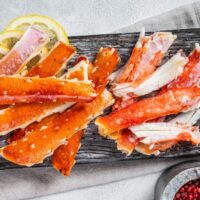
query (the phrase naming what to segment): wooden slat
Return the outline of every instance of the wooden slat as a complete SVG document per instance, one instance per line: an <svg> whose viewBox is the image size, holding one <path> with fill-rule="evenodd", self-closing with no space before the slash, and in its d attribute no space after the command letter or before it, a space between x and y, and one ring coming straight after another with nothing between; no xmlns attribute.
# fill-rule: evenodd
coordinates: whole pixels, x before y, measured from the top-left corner
<svg viewBox="0 0 200 200"><path fill-rule="evenodd" d="M87 129L84 137L82 140L82 145L77 156L77 163L87 163L108 162L112 162L122 160L147 159L156 158L153 156L145 156L141 154L134 152L131 156L127 157L116 149L116 145L113 141L100 137L97 132L97 128L92 122ZM139 33L128 33L124 34L111 34L87 36L81 36L71 37L70 40L71 44L77 48L78 55L86 55L89 59L93 60L100 47L106 47L110 46L116 48L120 54L121 58L121 63L119 67L123 65L128 59L132 49L134 45L138 38ZM200 42L200 29L187 29L185 30L176 30L171 32L176 33L178 37L168 52L164 60L168 59L171 56L176 53L178 49L183 49L187 55L194 47L195 43ZM200 146L192 146L189 144L184 143L177 146L167 151L160 154L158 158L179 157L179 156L194 155L200 154ZM12 168L19 167L4 160L0 158L0 169ZM47 158L44 163L34 167L50 166L50 158ZM5 145L6 136L0 138L0 146ZM72 59L71 64L76 58L76 57Z"/></svg>

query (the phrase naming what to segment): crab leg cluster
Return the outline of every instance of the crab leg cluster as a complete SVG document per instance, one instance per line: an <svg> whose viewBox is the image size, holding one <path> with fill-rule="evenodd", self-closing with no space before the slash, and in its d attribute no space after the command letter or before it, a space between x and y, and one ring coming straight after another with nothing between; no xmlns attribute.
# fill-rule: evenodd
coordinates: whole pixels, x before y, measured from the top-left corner
<svg viewBox="0 0 200 200"><path fill-rule="evenodd" d="M45 158L64 142L72 136L78 131L84 129L91 120L98 115L102 113L104 109L113 104L114 100L111 94L105 88L109 76L117 65L119 61L119 57L115 49L109 48L102 48L98 54L96 59L94 63L94 66L88 75L89 79L92 80L95 85L95 89L98 95L92 102L84 104L85 103L79 103L74 106L61 114L56 114L46 118L37 124L33 124L23 130L25 134L23 137L18 140L11 142L8 146L1 148L1 155L5 158L15 163L28 166L42 162ZM38 137L42 137L44 139L37 140ZM43 145L45 140L45 145Z"/></svg>
<svg viewBox="0 0 200 200"><path fill-rule="evenodd" d="M68 103L60 105L59 103L53 103L49 103L39 104L35 103L27 104L14 105L6 108L0 112L0 135L3 135L11 131L19 128L23 128L35 121L38 121L47 116L56 112L61 112L65 109L71 105ZM52 76L58 73L62 69L64 64L75 54L75 49L68 45L58 42L46 58L42 60L29 71L24 75L27 77L35 77L33 76L45 77Z"/></svg>
<svg viewBox="0 0 200 200"><path fill-rule="evenodd" d="M23 115L23 119L22 116L20 117L21 121L15 121L15 122L18 126L26 124L25 128L26 127L33 122L40 121L44 118L55 113L61 113L68 108L69 108L75 104L75 102L69 102L65 104L59 103L51 103L42 104L38 104L32 103L31 105L31 109L37 111L35 112L31 112L30 107L30 106L26 106L29 104L25 104L20 106L15 106L15 111L12 111L20 114L22 112L18 112L16 111L24 109ZM77 60L76 64L73 68L73 71L71 68L65 76L69 78L67 79L73 79L79 77L79 80L85 80L84 78L85 71L87 72L89 69L89 63L87 59L81 59L80 61L80 56ZM21 138L25 135L25 131L22 129L20 130L16 130L8 140L9 143L13 141L15 141ZM13 127L14 130L17 127ZM12 118L11 122L14 120ZM21 127L19 128L23 128L25 127ZM11 110L10 113L12 113ZM28 113L27 114L27 115L24 114ZM4 118L3 115L2 118ZM21 120L24 119L24 121ZM10 121L6 122L9 123L9 122Z"/></svg>
<svg viewBox="0 0 200 200"><path fill-rule="evenodd" d="M114 81L112 89L113 92L117 98L115 105L113 106L113 110L119 110L124 107L128 106L128 105L133 103L137 100L131 97L135 96L134 92L134 88L136 88L147 79L151 76L161 62L165 54L176 38L177 37L169 32L161 32L155 33L150 36L145 36L144 30L142 30L139 39L136 44L127 63L125 65L120 71L117 75ZM173 59L166 65L172 65L175 59ZM180 60L184 61L180 57Z"/></svg>
<svg viewBox="0 0 200 200"><path fill-rule="evenodd" d="M146 37L142 31L128 61L120 71L112 73L121 60L115 48L100 48L95 60L91 63L85 56L79 56L71 68L63 74L66 65L76 52L75 48L58 41L51 50L33 67L25 69L26 64L49 40L48 36L43 32L31 26L24 34L19 41L0 61L0 105L8 106L0 111L0 135L4 135L14 131L7 141L9 144L0 148L0 155L7 160L19 165L30 166L43 162L46 157L52 156L52 166L64 175L69 175L75 163L76 155L81 145L81 139L87 126L94 118L98 117L95 121L101 135L116 141L118 149L129 154L135 150L147 155L157 154L183 141L196 145L200 144L200 133L198 128L195 124L199 118L200 96L199 80L200 76L200 49L198 44L188 57L180 50L160 67L163 58L177 36L169 32L158 32ZM112 105L112 112L104 116L99 116ZM173 114L177 116L166 121L165 117ZM110 92L106 87L110 79Z"/></svg>
<svg viewBox="0 0 200 200"><path fill-rule="evenodd" d="M191 53L188 58L180 51L176 54L168 61L151 74L146 80L135 86L130 82L119 83L120 85L114 83L113 92L117 98L126 99L128 95L128 104L123 104L123 108L118 109L106 116L100 117L95 122L99 128L100 134L116 141L118 149L128 154L132 153L134 149L144 154L157 154L161 151L168 149L181 141L186 141L196 145L200 143L200 135L198 127L193 126L200 117L198 109L199 108L200 92L198 85L200 76L200 49L198 43L195 48ZM165 122L165 116L182 113L186 111L170 121ZM144 99L138 100L138 97L149 94L154 91L157 91L150 96Z"/></svg>

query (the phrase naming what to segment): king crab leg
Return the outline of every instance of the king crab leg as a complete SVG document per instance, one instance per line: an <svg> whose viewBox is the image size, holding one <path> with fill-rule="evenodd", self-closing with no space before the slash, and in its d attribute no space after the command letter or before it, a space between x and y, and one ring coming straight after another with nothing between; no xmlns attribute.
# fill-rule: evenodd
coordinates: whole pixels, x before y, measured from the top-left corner
<svg viewBox="0 0 200 200"><path fill-rule="evenodd" d="M0 77L0 105L6 105L18 103L26 103L57 102L88 102L92 100L96 95L90 82L71 80L67 80L51 77L47 78L43 78L33 77L32 78L26 77L17 77L12 76L8 77Z"/></svg>
<svg viewBox="0 0 200 200"><path fill-rule="evenodd" d="M52 158L52 164L54 168L62 173L63 175L68 176L69 176L72 170L72 169L76 162L75 158L78 151L81 145L81 140L84 131L81 130L76 133L70 138L67 140L67 144L60 145L53 153Z"/></svg>
<svg viewBox="0 0 200 200"><path fill-rule="evenodd" d="M198 127L193 126L186 124L176 124L169 122L163 122L161 123L146 123L136 126L131 127L129 128L135 136L139 142L135 145L135 149L140 152L144 154L150 155L151 154L157 154L161 151L165 150L173 146L181 141L185 141L190 142L195 145L198 145L200 142L200 133Z"/></svg>
<svg viewBox="0 0 200 200"><path fill-rule="evenodd" d="M143 96L155 91L159 90L159 89L168 84L175 79L183 72L185 64L188 62L188 58L180 51L177 53L170 59L164 64L151 74L149 78L144 81L136 87L132 87L131 83L126 83L119 85L116 86L113 90L114 95L118 97L123 98L128 94L131 94L136 96Z"/></svg>
<svg viewBox="0 0 200 200"><path fill-rule="evenodd" d="M28 60L30 56L41 49L49 40L48 36L44 33L32 27L29 27L22 37L8 53L7 55L3 57L0 61L0 75L12 75L17 73L21 71L25 65L26 61Z"/></svg>
<svg viewBox="0 0 200 200"><path fill-rule="evenodd" d="M196 104L199 100L200 96L200 88L188 88L184 89L173 89L166 92L157 96L145 99L131 105L119 111L114 112L106 116L100 117L94 122L98 125L100 134L104 136L108 136L113 133L129 127L133 125L139 124L160 117L178 113L191 106Z"/></svg>

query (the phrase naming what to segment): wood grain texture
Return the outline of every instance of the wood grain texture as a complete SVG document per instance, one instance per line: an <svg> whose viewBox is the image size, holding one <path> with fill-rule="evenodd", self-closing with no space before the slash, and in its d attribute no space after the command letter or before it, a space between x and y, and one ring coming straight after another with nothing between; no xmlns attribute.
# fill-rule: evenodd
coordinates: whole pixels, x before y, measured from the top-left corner
<svg viewBox="0 0 200 200"><path fill-rule="evenodd" d="M111 140L105 139L98 135L97 128L92 122L85 131L85 135L82 140L82 145L77 156L77 163L87 163L110 162L125 160L146 159L151 159L156 157L153 156L145 156L136 152L134 152L131 156L127 157L116 149L116 144ZM121 62L119 66L120 68L126 62L130 54L132 49L138 38L139 33L128 33L124 34L108 34L104 35L82 36L71 37L70 40L71 44L77 48L78 55L86 55L91 60L93 60L100 47L113 47L117 49L121 57ZM174 54L180 49L183 49L187 56L194 47L195 43L200 43L200 29L187 29L185 30L177 30L171 31L179 37L176 40L169 50L166 56L163 61L164 61ZM192 146L186 143L183 143L165 152L162 152L157 158L163 158L185 156L190 156L200 154L200 146ZM1 158L0 161L0 169L3 169L20 167L8 162ZM43 163L35 166L35 167L50 166L50 158L47 158ZM5 140L6 136L0 137L0 146L4 146L6 144ZM72 64L76 57L71 60ZM108 110L104 112L110 112Z"/></svg>

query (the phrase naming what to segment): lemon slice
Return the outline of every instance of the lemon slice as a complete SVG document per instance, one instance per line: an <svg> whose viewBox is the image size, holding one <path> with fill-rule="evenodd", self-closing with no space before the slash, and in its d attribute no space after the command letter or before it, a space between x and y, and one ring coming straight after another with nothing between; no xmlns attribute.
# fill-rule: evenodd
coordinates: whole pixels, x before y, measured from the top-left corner
<svg viewBox="0 0 200 200"><path fill-rule="evenodd" d="M20 17L19 17L11 21L5 29L6 31L15 30L25 31L29 26L33 26L41 30L46 32L49 36L50 37L50 41L47 45L48 50L52 48L52 47L57 41L61 41L67 44L69 43L68 37L62 26L53 19L52 19L49 17L41 15L33 14L29 15L27 15Z"/></svg>
<svg viewBox="0 0 200 200"><path fill-rule="evenodd" d="M9 50L13 47L16 42L22 37L23 33L23 31L11 30L9 31L4 31L0 33L0 46L4 46L3 47L8 49Z"/></svg>
<svg viewBox="0 0 200 200"><path fill-rule="evenodd" d="M5 55L9 52L9 49L6 47L2 45L0 45L0 54Z"/></svg>
<svg viewBox="0 0 200 200"><path fill-rule="evenodd" d="M0 58L1 58L9 52L9 49L6 47L0 44Z"/></svg>

